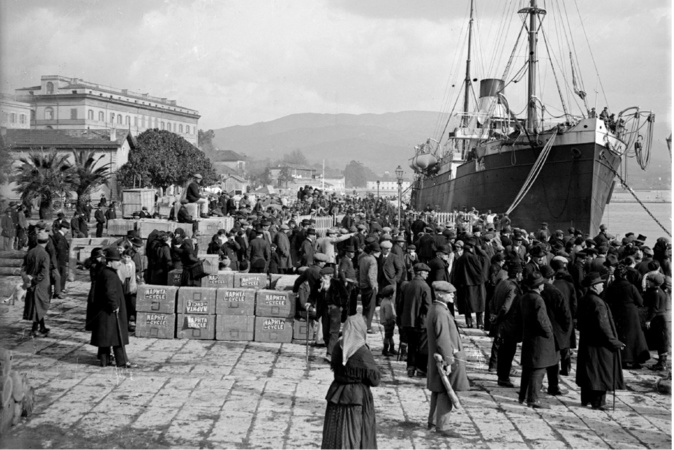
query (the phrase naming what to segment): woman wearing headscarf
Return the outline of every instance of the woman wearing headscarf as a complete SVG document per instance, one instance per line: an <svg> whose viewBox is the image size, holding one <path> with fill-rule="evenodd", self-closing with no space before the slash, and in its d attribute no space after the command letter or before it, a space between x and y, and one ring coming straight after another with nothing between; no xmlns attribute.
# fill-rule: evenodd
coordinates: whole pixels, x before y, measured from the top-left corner
<svg viewBox="0 0 674 450"><path fill-rule="evenodd" d="M637 288L627 280L627 269L623 264L619 264L614 273L615 281L606 288L603 296L606 302L610 307L614 318L619 340L625 344L625 348L621 351L623 367L629 366L633 369L639 369L643 363L650 359L650 355L647 343L641 324L639 313L639 308L643 306L643 300Z"/></svg>
<svg viewBox="0 0 674 450"><path fill-rule="evenodd" d="M322 448L377 448L375 411L370 386L377 386L380 382L380 372L366 343L366 323L361 315L353 315L348 317L344 325L342 338L333 349L331 367L334 373L334 379L326 395L327 405L323 431Z"/></svg>

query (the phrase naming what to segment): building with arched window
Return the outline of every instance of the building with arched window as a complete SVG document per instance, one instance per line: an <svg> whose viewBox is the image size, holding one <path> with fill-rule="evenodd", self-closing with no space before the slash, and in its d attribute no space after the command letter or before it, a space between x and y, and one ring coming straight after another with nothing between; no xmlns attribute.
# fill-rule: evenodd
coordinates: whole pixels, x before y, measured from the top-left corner
<svg viewBox="0 0 674 450"><path fill-rule="evenodd" d="M85 81L81 79L65 77L57 75L46 75L41 77L41 85L15 89L16 100L29 104L32 114L26 113L26 117L30 117L30 127L37 129L108 129L113 128L129 130L135 135L151 128L167 129L180 135L192 144L197 145L199 112L195 110L177 105L176 101L165 98Z"/></svg>

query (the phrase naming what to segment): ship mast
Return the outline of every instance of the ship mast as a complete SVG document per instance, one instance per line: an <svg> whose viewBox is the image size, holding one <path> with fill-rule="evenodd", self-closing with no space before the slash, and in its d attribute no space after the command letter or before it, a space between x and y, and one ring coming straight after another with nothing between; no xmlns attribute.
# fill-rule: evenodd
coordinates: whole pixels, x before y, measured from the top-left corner
<svg viewBox="0 0 674 450"><path fill-rule="evenodd" d="M538 127L538 120L536 106L536 88L537 62L537 36L538 32L536 19L539 14L546 15L546 10L538 8L537 4L537 0L530 0L530 7L521 9L518 13L526 13L529 17L529 47L528 70L528 86L527 109L527 117L526 128L529 133L535 133Z"/></svg>
<svg viewBox="0 0 674 450"><path fill-rule="evenodd" d="M461 127L468 127L471 118L468 116L469 108L469 102L471 86L472 86L470 69L471 65L471 53L472 41L474 6L474 0L471 0L470 7L469 32L468 37L468 48L466 64L466 71L464 83L464 97L463 114L461 122ZM469 142L463 139L462 153L461 158L465 160L468 149Z"/></svg>

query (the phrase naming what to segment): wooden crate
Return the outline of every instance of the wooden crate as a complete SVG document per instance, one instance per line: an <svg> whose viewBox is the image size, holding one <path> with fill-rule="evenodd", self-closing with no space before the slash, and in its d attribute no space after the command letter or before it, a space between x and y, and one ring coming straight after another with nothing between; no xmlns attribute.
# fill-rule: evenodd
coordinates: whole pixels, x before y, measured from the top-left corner
<svg viewBox="0 0 674 450"><path fill-rule="evenodd" d="M176 299L178 287L172 286L167 286L143 284L138 286L137 293L136 307L137 311L173 314L176 312Z"/></svg>
<svg viewBox="0 0 674 450"><path fill-rule="evenodd" d="M139 237L143 239L147 239L151 232L154 230L170 232L174 232L177 227L177 223L175 222L159 219L140 219L137 223L137 228Z"/></svg>
<svg viewBox="0 0 674 450"><path fill-rule="evenodd" d="M255 319L255 331L254 338L255 342L282 343L292 343L293 327L293 319L257 317Z"/></svg>
<svg viewBox="0 0 674 450"><path fill-rule="evenodd" d="M146 206L148 213L153 214L155 209L155 189L130 189L122 191L122 216L125 218L131 218L134 212L139 212Z"/></svg>
<svg viewBox="0 0 674 450"><path fill-rule="evenodd" d="M199 315L214 315L216 312L216 300L217 288L191 287L181 287L178 292L178 303L177 314Z"/></svg>
<svg viewBox="0 0 674 450"><path fill-rule="evenodd" d="M231 341L254 341L255 320L255 316L243 316L221 315L216 315L216 329L215 340Z"/></svg>
<svg viewBox="0 0 674 450"><path fill-rule="evenodd" d="M205 315L177 314L176 337L180 339L213 340L215 339L215 315Z"/></svg>
<svg viewBox="0 0 674 450"><path fill-rule="evenodd" d="M214 218L201 219L197 219L197 228L202 235L206 235L211 237L215 234L221 229L225 229L226 223L227 222L224 217L212 217Z"/></svg>
<svg viewBox="0 0 674 450"><path fill-rule="evenodd" d="M217 275L219 267L219 255L213 255L201 253L197 257L204 261L203 267L205 272L211 275Z"/></svg>
<svg viewBox="0 0 674 450"><path fill-rule="evenodd" d="M172 314L149 312L138 312L136 316L136 326L135 337L146 338L171 339L175 338L176 315Z"/></svg>
<svg viewBox="0 0 674 450"><path fill-rule="evenodd" d="M219 273L207 276L201 279L201 287L226 288L233 288L234 284L234 272L219 272Z"/></svg>
<svg viewBox="0 0 674 450"><path fill-rule="evenodd" d="M300 275L287 275L271 274L271 289L282 291L292 291L295 282Z"/></svg>
<svg viewBox="0 0 674 450"><path fill-rule="evenodd" d="M255 315L259 317L293 318L295 315L295 296L292 292L286 291L258 290L256 293L256 302Z"/></svg>
<svg viewBox="0 0 674 450"><path fill-rule="evenodd" d="M268 285L268 276L265 274L236 273L235 273L234 280L234 288L245 288L266 289Z"/></svg>
<svg viewBox="0 0 674 450"><path fill-rule="evenodd" d="M230 289L226 288L220 288L217 290L216 305L216 315L236 315L253 316L255 309L255 301L256 293L254 289L242 289L234 288Z"/></svg>
<svg viewBox="0 0 674 450"><path fill-rule="evenodd" d="M313 320L308 322L304 321L295 320L293 326L293 343L297 342L298 343L306 343L307 339L307 326L309 329L309 334L308 334L310 342L316 340L316 327Z"/></svg>
<svg viewBox="0 0 674 450"><path fill-rule="evenodd" d="M112 219L107 222L107 232L109 236L126 236L128 231L136 230L136 220L118 219Z"/></svg>

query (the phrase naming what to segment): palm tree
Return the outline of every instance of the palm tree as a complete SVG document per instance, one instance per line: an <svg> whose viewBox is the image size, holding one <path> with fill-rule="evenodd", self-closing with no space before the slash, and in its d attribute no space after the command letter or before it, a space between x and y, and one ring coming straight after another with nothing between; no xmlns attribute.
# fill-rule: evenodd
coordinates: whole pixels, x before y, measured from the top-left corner
<svg viewBox="0 0 674 450"><path fill-rule="evenodd" d="M101 186L107 185L111 174L109 163L96 167L104 155L99 155L97 158L94 151L82 150L73 150L74 161L70 166L67 179L70 185L70 189L77 194L77 208L81 209L90 198L91 193Z"/></svg>
<svg viewBox="0 0 674 450"><path fill-rule="evenodd" d="M27 203L39 197L39 219L51 219L53 200L63 195L69 196L69 188L68 175L69 167L66 154L58 154L53 148L50 152L36 151L20 158L21 165L13 178L17 186L15 190L20 196L22 202Z"/></svg>

